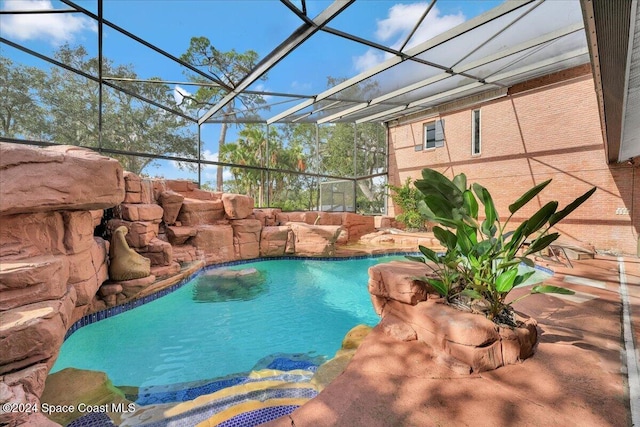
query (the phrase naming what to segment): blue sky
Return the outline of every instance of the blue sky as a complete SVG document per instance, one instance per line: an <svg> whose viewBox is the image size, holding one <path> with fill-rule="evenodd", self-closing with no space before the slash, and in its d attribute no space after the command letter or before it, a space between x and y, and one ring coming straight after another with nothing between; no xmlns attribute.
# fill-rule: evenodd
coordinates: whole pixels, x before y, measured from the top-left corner
<svg viewBox="0 0 640 427"><path fill-rule="evenodd" d="M104 0L104 17L114 23L176 56L180 56L188 47L191 36L207 36L220 51L234 49L240 52L253 48L262 58L289 36L302 22L279 1L265 0L159 0ZM310 95L326 90L327 77L351 77L386 59L385 53L360 44L318 33L302 47L279 63L269 74L269 80L251 88L279 92ZM0 35L36 51L48 55L65 42L85 45L90 53L97 53L97 25L82 14L0 15ZM427 6L425 1L358 0L328 25L398 49ZM159 76L166 80L186 81L182 69L151 50L125 38L112 29L104 29L104 55L117 63L132 64L140 78ZM468 0L464 1L439 0L410 42L409 46L426 40L498 5L501 1ZM68 7L56 0L2 0L0 6L1 10L62 9ZM203 133L207 158L216 159L218 126L205 126ZM46 63L29 58L12 48L0 43L0 53L22 63L46 67ZM314 17L332 2L325 0L311 0L307 2L308 16ZM166 177L178 177L183 173L168 163L161 168ZM97 14L97 2L93 0L79 0L77 4ZM178 92L190 89L173 86ZM232 131L227 140L235 139Z"/></svg>

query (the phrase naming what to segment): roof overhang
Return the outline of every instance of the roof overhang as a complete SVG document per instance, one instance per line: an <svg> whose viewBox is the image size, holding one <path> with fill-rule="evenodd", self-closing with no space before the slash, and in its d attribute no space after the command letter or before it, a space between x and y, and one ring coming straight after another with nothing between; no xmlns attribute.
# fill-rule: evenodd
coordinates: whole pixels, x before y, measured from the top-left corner
<svg viewBox="0 0 640 427"><path fill-rule="evenodd" d="M608 163L622 163L640 156L640 8L637 0L621 1L591 0L581 0L596 90L598 97L601 121L606 153Z"/></svg>

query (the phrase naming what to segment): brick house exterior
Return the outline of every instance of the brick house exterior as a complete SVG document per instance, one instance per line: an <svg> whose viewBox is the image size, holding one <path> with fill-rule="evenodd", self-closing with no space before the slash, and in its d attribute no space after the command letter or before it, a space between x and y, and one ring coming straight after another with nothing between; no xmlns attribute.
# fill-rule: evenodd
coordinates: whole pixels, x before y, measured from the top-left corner
<svg viewBox="0 0 640 427"><path fill-rule="evenodd" d="M460 107L443 105L431 116L411 117L389 125L389 183L402 186L407 177L419 178L421 169L428 166L450 176L464 172L470 182L478 182L490 190L502 219L508 215L507 206L532 186L552 177L552 183L512 219L514 226L550 200L558 200L561 208L594 185L599 189L586 203L555 227L565 239L571 239L592 245L597 249L629 254L637 254L640 225L640 176L639 165L607 164L591 68L588 64L514 85L495 99ZM429 140L429 148L425 148L425 125L434 124L441 119L443 142ZM479 154L472 153L474 119L480 116L479 144L475 146ZM392 200L389 200L389 215L396 215Z"/></svg>

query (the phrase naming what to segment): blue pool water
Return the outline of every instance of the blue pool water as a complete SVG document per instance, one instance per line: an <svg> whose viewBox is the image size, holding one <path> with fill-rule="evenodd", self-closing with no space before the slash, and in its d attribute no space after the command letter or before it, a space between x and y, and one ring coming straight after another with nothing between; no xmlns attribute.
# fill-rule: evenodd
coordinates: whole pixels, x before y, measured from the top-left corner
<svg viewBox="0 0 640 427"><path fill-rule="evenodd" d="M235 270L256 268L265 279L261 292L250 295L250 299L219 302L194 301L198 277L173 293L132 310L79 329L65 341L52 372L71 367L106 372L115 385L147 386L170 384L215 378L235 373L250 371L261 359L278 354L303 354L312 357L331 358L340 347L344 335L357 324L374 325L380 320L373 310L367 289L369 266L404 257L384 257L337 261L299 260L270 260L228 267Z"/></svg>

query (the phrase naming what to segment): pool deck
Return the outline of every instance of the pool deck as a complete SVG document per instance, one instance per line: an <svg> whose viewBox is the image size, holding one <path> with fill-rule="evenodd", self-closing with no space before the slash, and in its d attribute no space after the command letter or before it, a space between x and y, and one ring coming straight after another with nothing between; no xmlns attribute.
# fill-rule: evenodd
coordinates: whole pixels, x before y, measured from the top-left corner
<svg viewBox="0 0 640 427"><path fill-rule="evenodd" d="M551 266L556 273L549 283L571 288L577 293L571 296L534 295L518 302L514 307L538 320L540 338L534 356L519 364L470 375L459 374L438 363L427 346L416 341L401 342L389 337L378 327L367 337L344 372L316 397L289 415L262 425L269 427L365 426L369 427L414 426L628 426L640 424L638 409L640 399L630 401L629 394L636 397L640 387L638 376L639 352L636 348L628 359L625 347L623 306L627 306L631 328L626 341L640 345L640 258L620 258L596 255L595 259L574 262L574 268ZM624 305L620 288L629 295ZM628 360L633 374L627 375ZM624 266L625 274L620 273L620 265Z"/></svg>

